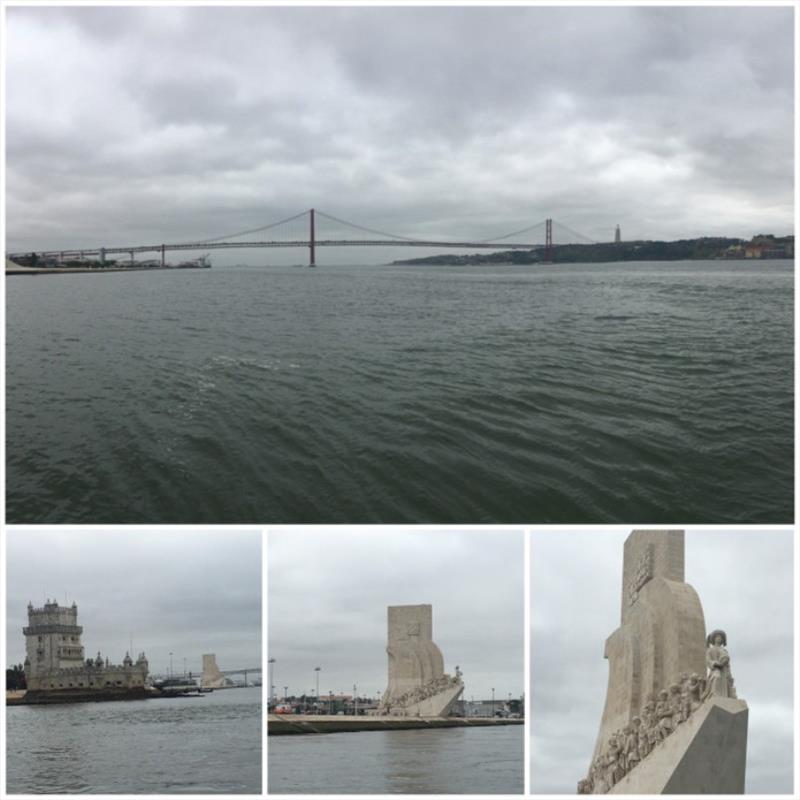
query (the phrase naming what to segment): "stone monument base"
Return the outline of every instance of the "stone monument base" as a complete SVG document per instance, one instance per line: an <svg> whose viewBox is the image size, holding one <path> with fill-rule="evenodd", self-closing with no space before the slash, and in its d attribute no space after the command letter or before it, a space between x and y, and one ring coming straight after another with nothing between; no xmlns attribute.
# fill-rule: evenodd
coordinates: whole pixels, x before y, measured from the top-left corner
<svg viewBox="0 0 800 800"><path fill-rule="evenodd" d="M745 769L748 721L748 706L744 700L711 696L684 722L640 763L612 788L609 793L630 794L743 794L745 787Z"/></svg>
<svg viewBox="0 0 800 800"><path fill-rule="evenodd" d="M389 714L409 717L446 717L463 691L463 685L455 685L430 697L408 705L403 708L392 709Z"/></svg>

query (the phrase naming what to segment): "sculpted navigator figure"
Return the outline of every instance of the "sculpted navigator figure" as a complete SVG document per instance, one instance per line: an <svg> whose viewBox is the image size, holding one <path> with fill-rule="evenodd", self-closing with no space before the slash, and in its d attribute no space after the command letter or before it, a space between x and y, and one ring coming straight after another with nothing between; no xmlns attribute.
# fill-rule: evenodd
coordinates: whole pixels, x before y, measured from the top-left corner
<svg viewBox="0 0 800 800"><path fill-rule="evenodd" d="M714 630L707 638L706 664L708 670L706 690L705 694L733 698L737 697L730 668L730 658L726 648L727 642L726 632L719 630Z"/></svg>

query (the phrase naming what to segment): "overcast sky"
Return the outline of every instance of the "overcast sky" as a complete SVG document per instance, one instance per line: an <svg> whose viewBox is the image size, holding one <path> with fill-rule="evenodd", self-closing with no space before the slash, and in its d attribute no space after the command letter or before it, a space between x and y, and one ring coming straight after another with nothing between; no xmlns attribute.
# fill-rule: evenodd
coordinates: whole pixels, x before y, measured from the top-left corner
<svg viewBox="0 0 800 800"><path fill-rule="evenodd" d="M749 237L760 232L791 233L793 210L793 27L790 7L424 8L186 8L174 7L8 8L7 105L7 226L9 251L195 240L260 226L312 207L372 227L412 236L490 238L551 217L594 239L608 242L618 222L625 238L678 238L712 234ZM304 251L215 252L214 263L303 262ZM422 251L331 249L319 255L324 262L422 256Z"/></svg>
<svg viewBox="0 0 800 800"><path fill-rule="evenodd" d="M631 529L617 531L534 533L531 548L531 635L532 727L531 769L532 791L540 793L574 793L577 780L585 776L599 729L608 678L608 663L603 656L605 640L619 626L623 544ZM793 769L793 555L791 531L689 531L685 539L686 581L696 588L703 606L707 630L722 628L727 632L732 670L739 696L749 704L746 786L748 793L792 793Z"/></svg>
<svg viewBox="0 0 800 800"><path fill-rule="evenodd" d="M228 531L206 532L179 532L167 530L158 533L107 531L75 532L10 529L7 533L7 663L14 664L24 662L25 644L22 629L27 623L28 601L40 608L47 599L78 606L78 624L84 626L82 641L88 658L99 651L114 663L121 663L132 636L134 652L146 651L152 673L167 673L172 651L174 671L183 671L185 657L187 670L201 671L203 653L216 653L220 670L259 666L261 662L261 535L257 532Z"/></svg>
<svg viewBox="0 0 800 800"><path fill-rule="evenodd" d="M490 699L492 687L496 698L519 697L524 689L524 630L523 541L521 532L400 531L368 528L352 532L330 529L323 531L298 528L268 533L269 656L275 658L274 681L278 697L288 685L290 696L316 691L314 667L321 666L319 694L351 692L355 683L361 696L381 695L387 686L387 606L429 604L433 606L433 639L442 651L446 673L454 674L456 664L462 669L466 699Z"/></svg>

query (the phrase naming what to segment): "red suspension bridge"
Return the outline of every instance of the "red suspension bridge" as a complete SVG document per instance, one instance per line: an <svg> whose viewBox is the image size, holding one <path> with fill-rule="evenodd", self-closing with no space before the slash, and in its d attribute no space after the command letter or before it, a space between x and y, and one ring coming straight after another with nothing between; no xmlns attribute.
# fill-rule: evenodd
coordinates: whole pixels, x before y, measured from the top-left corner
<svg viewBox="0 0 800 800"><path fill-rule="evenodd" d="M309 266L316 266L316 250L320 247L382 247L393 246L428 248L525 250L543 250L544 261L550 261L556 240L561 244L582 244L595 243L591 239L549 218L522 229L484 240L443 240L412 237L384 232L343 220L321 211L311 209L288 218L253 229L193 242L80 248L40 251L35 252L37 257L56 258L62 261L97 257L103 264L109 254L128 254L132 263L135 255L143 253L159 253L163 267L166 252L242 248L309 248ZM268 238L248 239L242 237L268 233ZM9 258L28 256L32 253L10 254Z"/></svg>

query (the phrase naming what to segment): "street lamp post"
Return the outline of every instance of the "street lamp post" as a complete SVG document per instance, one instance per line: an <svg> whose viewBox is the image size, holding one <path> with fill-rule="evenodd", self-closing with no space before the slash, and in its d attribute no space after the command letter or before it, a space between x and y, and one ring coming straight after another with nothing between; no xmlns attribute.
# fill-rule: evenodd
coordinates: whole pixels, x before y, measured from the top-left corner
<svg viewBox="0 0 800 800"><path fill-rule="evenodd" d="M269 672L269 681L270 687L269 696L269 700L274 703L274 666L276 659L274 658L268 658Z"/></svg>
<svg viewBox="0 0 800 800"><path fill-rule="evenodd" d="M332 715L333 694L332 690L329 690L329 706L328 711L329 715Z"/></svg>
<svg viewBox="0 0 800 800"><path fill-rule="evenodd" d="M316 674L316 712L319 713L319 700L320 702L319 693L319 679L320 675L321 667L317 666L314 670Z"/></svg>
<svg viewBox="0 0 800 800"><path fill-rule="evenodd" d="M288 686L284 686L284 702L287 703L288 703Z"/></svg>
<svg viewBox="0 0 800 800"><path fill-rule="evenodd" d="M491 712L492 718L494 718L495 714L495 688L492 688Z"/></svg>
<svg viewBox="0 0 800 800"><path fill-rule="evenodd" d="M172 677L173 669L173 654L171 651L169 654L170 658L169 675L169 677Z"/></svg>
<svg viewBox="0 0 800 800"><path fill-rule="evenodd" d="M357 691L356 683L353 687L354 707L354 716L357 716L357 708L358 704Z"/></svg>

